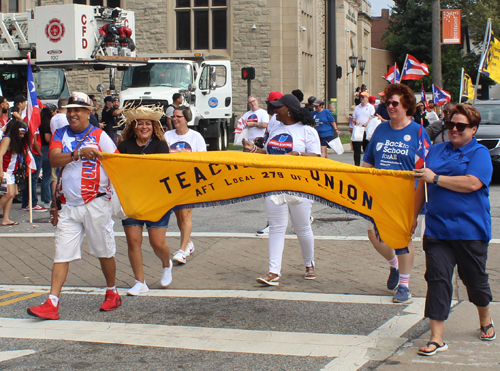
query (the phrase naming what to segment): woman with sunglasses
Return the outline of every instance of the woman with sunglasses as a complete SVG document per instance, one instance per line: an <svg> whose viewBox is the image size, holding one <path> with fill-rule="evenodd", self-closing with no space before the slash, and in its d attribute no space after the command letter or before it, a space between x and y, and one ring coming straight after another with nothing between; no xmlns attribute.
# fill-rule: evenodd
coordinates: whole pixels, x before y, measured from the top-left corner
<svg viewBox="0 0 500 371"><path fill-rule="evenodd" d="M314 280L316 276L314 269L314 238L310 223L312 200L284 193L283 194L267 196L265 198L269 228L269 270L266 275L257 278L257 282L270 286L278 286L280 281L282 258L284 247L285 235L289 214L301 248L306 272L304 278L308 280ZM314 123L313 118L307 118L304 113L300 112L300 102L293 94L286 94L277 100L270 102L275 108L277 123L271 127L263 149L258 148L252 141L243 140L243 146L252 153L257 153L277 155L307 156L320 157L321 153L320 141L317 132L313 127Z"/></svg>
<svg viewBox="0 0 500 371"><path fill-rule="evenodd" d="M453 291L452 279L455 266L458 266L459 275L467 289L469 300L476 305L479 317L480 327L479 339L485 341L494 340L496 336L490 315L489 304L492 299L486 267L489 240L491 239L491 221L488 183L490 183L493 171L489 151L474 138L481 120L480 112L470 105L459 104L450 112L450 121L445 122L448 132L450 142L437 144L431 148L426 160L426 168L414 170L414 176L419 180L415 198L415 211L424 205L426 185L428 197L426 219L426 227L423 239L423 248L426 254L426 270L425 277L428 286L424 316L430 319L431 335L428 344L419 350L419 355L432 356L438 352L447 350L448 346L443 341L444 321L448 318ZM414 228L418 225L415 214Z"/></svg>
<svg viewBox="0 0 500 371"><path fill-rule="evenodd" d="M162 266L162 272L160 283L162 287L166 287L172 282L172 262L170 258L170 248L165 237L171 212L167 212L160 220L155 222L128 218L122 221L127 240L129 260L135 277L135 285L128 290L127 295L136 296L148 292L149 288L145 279L143 264L142 245L142 238L143 226L146 225L150 244L156 256L160 259ZM122 133L123 140L118 145L119 152L123 154L144 155L163 153L169 153L168 145L165 141L162 128L159 121L164 114L162 107L148 106L140 106L135 108L130 106L123 109L125 128Z"/></svg>
<svg viewBox="0 0 500 371"><path fill-rule="evenodd" d="M13 199L18 193L17 185L15 182L15 173L19 165L28 152L29 142L29 137L27 124L21 120L11 120L6 126L5 134L0 144L0 164L3 164L0 168L0 183L6 183L7 187L7 191L0 199L0 209L3 209L3 217L1 225L6 227L20 224L9 219L10 210L12 205Z"/></svg>
<svg viewBox="0 0 500 371"><path fill-rule="evenodd" d="M419 135L421 131L425 140L430 144L430 139L421 125L413 121L412 117L416 109L416 101L412 90L404 84L390 84L385 88L384 93L387 98L386 104L390 118L390 120L381 123L375 130L365 153L363 167L391 170L405 170L410 171L415 168L417 150L421 146ZM375 226L369 221L368 230L368 236L374 247L390 264L390 272L387 284L388 290L397 290L392 301L400 303L408 301L411 297L409 286L409 280L414 258L414 250L411 240L407 247L402 249L394 249L380 240L375 230Z"/></svg>

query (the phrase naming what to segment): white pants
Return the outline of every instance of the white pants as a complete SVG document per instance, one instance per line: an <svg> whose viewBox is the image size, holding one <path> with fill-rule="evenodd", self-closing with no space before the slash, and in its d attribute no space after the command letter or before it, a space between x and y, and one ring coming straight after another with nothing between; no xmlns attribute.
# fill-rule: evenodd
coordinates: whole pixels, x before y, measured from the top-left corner
<svg viewBox="0 0 500 371"><path fill-rule="evenodd" d="M305 267L314 265L314 238L310 223L310 219L312 204L312 200L302 198L302 203L295 205L286 204L278 205L271 201L269 197L265 197L269 227L269 272L280 275L282 262L286 230L288 222L288 212L290 212L291 221L300 244Z"/></svg>

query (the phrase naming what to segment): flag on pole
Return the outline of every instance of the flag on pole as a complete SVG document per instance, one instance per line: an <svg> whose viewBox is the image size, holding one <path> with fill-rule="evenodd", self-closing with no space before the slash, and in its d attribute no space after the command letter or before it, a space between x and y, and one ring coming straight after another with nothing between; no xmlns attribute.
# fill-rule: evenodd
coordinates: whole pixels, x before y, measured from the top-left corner
<svg viewBox="0 0 500 371"><path fill-rule="evenodd" d="M421 126L420 124L419 133L419 147L416 152L415 155L415 169L420 169L424 167L425 167L425 165L426 157L429 151L428 149L430 146L430 142L426 139L428 139L428 136L425 131L422 124Z"/></svg>
<svg viewBox="0 0 500 371"><path fill-rule="evenodd" d="M464 73L462 81L462 86L461 101L468 102L466 101L473 100L474 98L474 89L472 81L472 79L468 74Z"/></svg>
<svg viewBox="0 0 500 371"><path fill-rule="evenodd" d="M414 57L408 54L405 64L402 71L401 80L417 80L421 78L426 75L429 75L428 67L425 63L421 63Z"/></svg>
<svg viewBox="0 0 500 371"><path fill-rule="evenodd" d="M390 83L399 83L401 79L400 73L398 68L397 67L396 63L394 66L390 67L387 73L382 77Z"/></svg>
<svg viewBox="0 0 500 371"><path fill-rule="evenodd" d="M31 144L33 142L34 136L41 124L41 119L39 106L36 92L36 88L33 76L31 65L31 60L28 54L27 79L27 114L25 120L28 124L29 128L30 142ZM32 172L36 171L36 167L33 156L32 156L30 150L26 159L26 163L29 170L30 168Z"/></svg>
<svg viewBox="0 0 500 371"><path fill-rule="evenodd" d="M451 100L451 94L448 92L433 84L432 83L432 88L434 104L439 105L443 105L450 102Z"/></svg>
<svg viewBox="0 0 500 371"><path fill-rule="evenodd" d="M494 37L493 31L491 31L491 35L488 44L488 48L486 52L482 67L481 73L495 81L495 82L500 83L500 41Z"/></svg>
<svg viewBox="0 0 500 371"><path fill-rule="evenodd" d="M424 89L424 85L422 83L421 88L421 101L424 102L426 110L430 109L429 108L427 99L426 94Z"/></svg>

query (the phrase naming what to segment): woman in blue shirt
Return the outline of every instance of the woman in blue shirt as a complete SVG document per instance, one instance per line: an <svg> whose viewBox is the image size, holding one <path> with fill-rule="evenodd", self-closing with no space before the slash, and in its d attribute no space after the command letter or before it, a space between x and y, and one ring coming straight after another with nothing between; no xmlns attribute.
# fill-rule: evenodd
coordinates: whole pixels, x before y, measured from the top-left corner
<svg viewBox="0 0 500 371"><path fill-rule="evenodd" d="M320 139L321 145L321 157L328 158L327 153L328 143L336 137L341 132L337 129L337 125L334 118L330 112L330 111L324 109L324 101L320 99L316 99L316 100L313 104L315 111L313 114L313 118L316 123L315 129L317 130Z"/></svg>
<svg viewBox="0 0 500 371"><path fill-rule="evenodd" d="M467 289L469 300L476 305L479 315L481 340L494 340L496 336L490 316L489 304L492 299L486 268L488 243L491 238L491 222L488 184L491 182L492 166L489 151L474 138L480 122L481 117L476 108L465 104L458 104L450 114L450 121L445 122L449 134L450 142L436 144L431 148L426 161L427 168L414 170L414 175L419 181L415 198L415 210L420 210L424 203L424 186L427 182L428 198L426 220L426 228L423 240L423 247L426 254L426 271L425 276L428 286L425 309L425 316L430 319L431 337L427 345L419 350L419 355L432 356L438 352L447 350L448 346L443 341L444 321L448 318L452 296L452 279L455 266L458 266L459 275ZM416 226L416 213L414 224Z"/></svg>

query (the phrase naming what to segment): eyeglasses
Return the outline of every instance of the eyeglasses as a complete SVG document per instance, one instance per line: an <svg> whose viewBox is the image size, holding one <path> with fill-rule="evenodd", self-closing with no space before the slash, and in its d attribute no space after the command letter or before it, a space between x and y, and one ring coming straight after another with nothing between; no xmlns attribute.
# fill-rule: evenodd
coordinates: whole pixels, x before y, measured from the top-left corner
<svg viewBox="0 0 500 371"><path fill-rule="evenodd" d="M456 126L456 130L460 132L462 132L468 127L472 127L472 125L464 123L458 123L451 121L447 121L446 120L445 125L448 130L453 130Z"/></svg>
<svg viewBox="0 0 500 371"><path fill-rule="evenodd" d="M80 104L86 106L90 106L90 105L85 99L75 96L70 96L70 97L68 100L68 104Z"/></svg>
<svg viewBox="0 0 500 371"><path fill-rule="evenodd" d="M387 101L386 104L387 107L390 107L391 105L395 108L399 106L400 102L396 101Z"/></svg>

